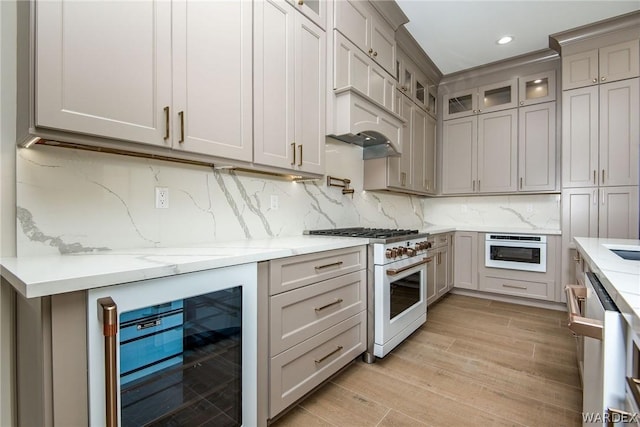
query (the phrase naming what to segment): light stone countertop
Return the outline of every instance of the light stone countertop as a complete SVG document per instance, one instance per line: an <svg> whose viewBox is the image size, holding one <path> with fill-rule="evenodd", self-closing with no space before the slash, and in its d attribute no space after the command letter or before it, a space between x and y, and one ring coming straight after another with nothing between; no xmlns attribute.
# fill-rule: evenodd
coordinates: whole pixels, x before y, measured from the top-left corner
<svg viewBox="0 0 640 427"><path fill-rule="evenodd" d="M263 261L291 256L364 245L368 243L367 239L355 238L315 236L296 236L259 240L245 240L222 242L190 247L162 248L147 248L98 252L86 254L22 257L8 257L0 259L0 274L21 294L27 298L31 298L95 288L228 266Z"/></svg>
<svg viewBox="0 0 640 427"><path fill-rule="evenodd" d="M626 260L613 253L607 246L617 249L623 249L630 246L640 248L640 240L624 239L580 238L575 238L576 245L596 274L609 294L616 304L625 318L636 334L640 334L640 261Z"/></svg>
<svg viewBox="0 0 640 427"><path fill-rule="evenodd" d="M542 229L520 228L499 227L493 226L474 226L472 225L446 226L433 225L422 229L419 231L434 234L457 231L478 232L484 232L506 234L524 234L547 235L561 235L561 230L555 229Z"/></svg>

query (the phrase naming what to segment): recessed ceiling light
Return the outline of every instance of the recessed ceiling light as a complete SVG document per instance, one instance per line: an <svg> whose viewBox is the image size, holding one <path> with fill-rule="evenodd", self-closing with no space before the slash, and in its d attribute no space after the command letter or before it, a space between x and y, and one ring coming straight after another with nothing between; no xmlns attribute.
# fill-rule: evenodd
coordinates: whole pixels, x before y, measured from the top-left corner
<svg viewBox="0 0 640 427"><path fill-rule="evenodd" d="M497 44L503 45L509 43L513 40L513 37L511 36L504 36L497 40Z"/></svg>

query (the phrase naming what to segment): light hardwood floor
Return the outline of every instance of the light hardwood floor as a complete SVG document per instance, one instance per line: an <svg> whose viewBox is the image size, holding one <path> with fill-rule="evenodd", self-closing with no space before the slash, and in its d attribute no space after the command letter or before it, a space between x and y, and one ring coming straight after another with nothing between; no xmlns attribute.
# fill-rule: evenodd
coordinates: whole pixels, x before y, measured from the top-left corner
<svg viewBox="0 0 640 427"><path fill-rule="evenodd" d="M427 323L387 356L370 365L359 360L275 422L273 427L302 426L306 427L325 426L345 427L352 426L507 426L581 426L582 397L575 351L575 341L566 327L566 313L562 312L456 295L449 295L428 308Z"/></svg>

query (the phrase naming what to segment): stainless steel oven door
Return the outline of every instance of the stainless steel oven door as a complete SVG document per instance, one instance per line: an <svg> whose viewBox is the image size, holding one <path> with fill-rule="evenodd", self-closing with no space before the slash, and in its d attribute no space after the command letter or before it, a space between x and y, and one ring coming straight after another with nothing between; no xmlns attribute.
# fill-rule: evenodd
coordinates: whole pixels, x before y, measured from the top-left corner
<svg viewBox="0 0 640 427"><path fill-rule="evenodd" d="M485 256L485 266L490 267L519 270L539 272L546 272L546 243L516 242L518 241L500 241L486 240Z"/></svg>
<svg viewBox="0 0 640 427"><path fill-rule="evenodd" d="M385 265L376 265L374 274L375 290L375 333L374 356L383 357L426 321L426 279L428 259L423 256L398 261Z"/></svg>

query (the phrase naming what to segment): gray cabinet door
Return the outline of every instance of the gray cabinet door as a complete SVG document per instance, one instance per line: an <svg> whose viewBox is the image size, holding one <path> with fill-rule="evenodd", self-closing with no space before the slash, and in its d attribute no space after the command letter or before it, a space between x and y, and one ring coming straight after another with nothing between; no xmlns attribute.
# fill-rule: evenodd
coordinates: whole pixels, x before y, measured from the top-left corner
<svg viewBox="0 0 640 427"><path fill-rule="evenodd" d="M638 161L640 138L640 91L639 78L603 84L599 88L600 125L599 140L599 162L600 166L598 176L600 186L638 185Z"/></svg>
<svg viewBox="0 0 640 427"><path fill-rule="evenodd" d="M598 87L594 86L563 92L562 158L562 187L586 187L598 185L597 171L598 163Z"/></svg>
<svg viewBox="0 0 640 427"><path fill-rule="evenodd" d="M435 194L437 192L436 179L436 119L428 115L426 116L425 138L424 161L424 173L425 189L427 193Z"/></svg>
<svg viewBox="0 0 640 427"><path fill-rule="evenodd" d="M477 158L478 162L477 189L480 193L513 192L517 190L517 140L518 112L516 108L482 115L478 116L478 141Z"/></svg>
<svg viewBox="0 0 640 427"><path fill-rule="evenodd" d="M519 170L519 180L518 187L519 191L537 191L554 190L556 186L556 106L554 102L519 108L519 136L518 140Z"/></svg>
<svg viewBox="0 0 640 427"><path fill-rule="evenodd" d="M574 237L598 237L598 188L593 187L591 188L583 188L562 190L562 230L563 239L567 245L570 245Z"/></svg>
<svg viewBox="0 0 640 427"><path fill-rule="evenodd" d="M565 90L573 89L597 84L599 79L598 60L598 49L592 50L562 57L562 89Z"/></svg>
<svg viewBox="0 0 640 427"><path fill-rule="evenodd" d="M474 232L456 232L455 235L454 249L455 253L454 258L454 287L469 289L478 289L478 233Z"/></svg>
<svg viewBox="0 0 640 427"><path fill-rule="evenodd" d="M639 50L640 40L633 40L601 48L599 50L599 66L600 82L603 83L636 77L640 76L640 48Z"/></svg>
<svg viewBox="0 0 640 427"><path fill-rule="evenodd" d="M477 116L470 116L443 122L443 131L442 146L443 152L442 181L442 192L445 194L468 193L474 192L476 188L477 164Z"/></svg>
<svg viewBox="0 0 640 427"><path fill-rule="evenodd" d="M598 236L602 238L611 238L638 239L639 218L638 213L638 186L632 186L630 187L605 187L599 189L599 219Z"/></svg>
<svg viewBox="0 0 640 427"><path fill-rule="evenodd" d="M388 186L404 189L409 189L412 185L412 179L413 175L412 170L412 135L413 125L412 125L414 105L410 99L401 95L400 106L400 114L406 121L401 131L402 147L403 152L400 157L388 157Z"/></svg>
<svg viewBox="0 0 640 427"><path fill-rule="evenodd" d="M417 191L422 192L427 192L425 170L425 152L426 134L427 114L420 108L414 104L412 118L412 148L411 152L412 164L412 188Z"/></svg>

